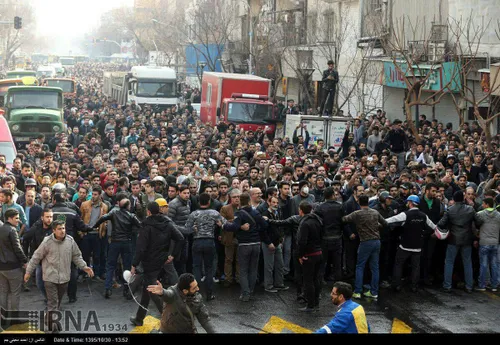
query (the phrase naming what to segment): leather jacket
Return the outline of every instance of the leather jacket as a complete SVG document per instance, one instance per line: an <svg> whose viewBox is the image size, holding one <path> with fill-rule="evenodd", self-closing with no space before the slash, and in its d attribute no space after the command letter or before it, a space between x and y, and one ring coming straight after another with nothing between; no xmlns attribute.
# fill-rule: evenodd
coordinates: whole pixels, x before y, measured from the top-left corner
<svg viewBox="0 0 500 345"><path fill-rule="evenodd" d="M132 239L133 227L135 226L139 228L141 227L141 223L137 217L137 216L131 213L123 208L119 208L115 207L108 213L100 218L94 226L95 227L99 227L99 225L106 221L111 220L112 224L112 229L110 241L113 242L129 241Z"/></svg>
<svg viewBox="0 0 500 345"><path fill-rule="evenodd" d="M344 224L342 222L342 218L345 214L342 204L337 202L333 200L328 200L321 204L315 209L314 213L320 216L323 220L324 228L323 240L334 240L342 238L344 228Z"/></svg>
<svg viewBox="0 0 500 345"><path fill-rule="evenodd" d="M197 333L194 317L196 317L207 333L215 333L214 329L209 316L208 310L203 301L202 295L197 292L192 296L187 296L182 293L176 284L175 285L163 290L162 298L165 303L161 319L160 329L162 333Z"/></svg>
<svg viewBox="0 0 500 345"><path fill-rule="evenodd" d="M440 229L449 229L450 233L447 239L449 244L458 246L465 245L472 245L474 237L472 222L478 223L476 213L472 207L460 202L458 202L449 208L437 225Z"/></svg>

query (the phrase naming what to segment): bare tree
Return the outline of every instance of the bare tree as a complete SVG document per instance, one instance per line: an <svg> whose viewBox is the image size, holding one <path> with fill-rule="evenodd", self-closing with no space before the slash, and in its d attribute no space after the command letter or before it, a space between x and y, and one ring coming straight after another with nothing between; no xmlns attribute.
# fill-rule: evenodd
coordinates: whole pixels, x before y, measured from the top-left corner
<svg viewBox="0 0 500 345"><path fill-rule="evenodd" d="M380 34L385 36L382 42L385 52L391 54L390 58L399 77L406 86L407 91L404 101L404 106L407 122L410 129L417 142L421 140L416 124L419 121L413 119L413 107L418 106L433 106L439 103L445 95L452 94L452 89L454 89L460 84L459 77L459 71L456 65L452 69L449 79L444 85L441 85L437 88L431 87L430 80L434 78L435 69L440 67L447 52L448 47L444 46L444 51L439 52L442 56L431 60L429 57L431 53L430 49L435 40L432 29L428 31L425 24L425 18L412 21L409 17L403 16L402 18L398 18L391 24L389 32Z"/></svg>
<svg viewBox="0 0 500 345"><path fill-rule="evenodd" d="M0 25L0 35L3 39L3 44L2 48L3 52L3 61L4 67L8 68L12 58L19 49L19 48L27 43L32 41L34 36L36 25L34 12L30 1L18 1L20 2L6 4L1 7L5 10L2 14L4 19L5 18L13 19L16 15L22 17L23 24L22 29L18 30L14 29L14 24L6 25Z"/></svg>
<svg viewBox="0 0 500 345"><path fill-rule="evenodd" d="M490 152L492 150L491 141L492 143L491 126L494 120L500 117L500 113L497 102L493 101L492 94L497 93L500 89L500 74L497 68L493 74L485 76L482 95L478 96L471 86L467 82L472 73L476 73L484 63L485 59L481 54L482 39L490 28L491 21L486 23L480 19L478 22L472 14L465 18L450 18L449 23L450 32L452 33L454 48L449 57L454 60L459 68L459 73L462 84L458 97L451 93L455 107L460 118L460 124L463 124L464 120L463 104L469 104L473 109L473 113L486 138L487 147ZM481 114L480 107L486 103L488 105L487 110L485 115ZM495 30L499 39L500 39L500 30Z"/></svg>

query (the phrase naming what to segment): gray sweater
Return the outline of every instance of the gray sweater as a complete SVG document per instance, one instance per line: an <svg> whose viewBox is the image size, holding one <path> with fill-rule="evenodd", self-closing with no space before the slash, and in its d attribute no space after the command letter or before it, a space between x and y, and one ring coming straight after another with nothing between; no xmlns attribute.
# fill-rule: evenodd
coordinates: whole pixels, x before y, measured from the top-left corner
<svg viewBox="0 0 500 345"><path fill-rule="evenodd" d="M499 245L500 221L500 214L497 210L485 209L487 210L480 211L477 215L477 223L476 225L480 227L479 232L479 245Z"/></svg>
<svg viewBox="0 0 500 345"><path fill-rule="evenodd" d="M299 194L293 197L292 200L292 215L298 215L299 207L299 206L302 201L306 201L312 204L314 204L315 200L315 198L313 194L310 194L306 197L304 198L299 192Z"/></svg>
<svg viewBox="0 0 500 345"><path fill-rule="evenodd" d="M380 132L378 136L373 135L373 134L368 137L367 144L367 150L371 153L373 153L375 151L375 147L377 143L379 143L382 139L380 134Z"/></svg>
<svg viewBox="0 0 500 345"><path fill-rule="evenodd" d="M225 223L226 221L219 212L211 209L199 209L190 214L186 223L186 234L190 233L194 233L193 239L209 238L213 239L215 235L215 230L217 222ZM193 226L196 225L196 228Z"/></svg>

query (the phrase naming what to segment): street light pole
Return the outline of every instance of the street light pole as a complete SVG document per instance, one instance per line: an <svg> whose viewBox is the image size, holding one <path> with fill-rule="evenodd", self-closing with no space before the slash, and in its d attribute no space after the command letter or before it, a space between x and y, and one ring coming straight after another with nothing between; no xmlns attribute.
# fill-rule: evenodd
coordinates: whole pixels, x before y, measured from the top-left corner
<svg viewBox="0 0 500 345"><path fill-rule="evenodd" d="M250 30L249 35L250 40L249 45L249 70L248 68L249 74L253 74L253 69L252 65L253 65L252 61L253 41L253 22L251 14L251 9L250 2L248 2L247 5L248 5L249 27Z"/></svg>

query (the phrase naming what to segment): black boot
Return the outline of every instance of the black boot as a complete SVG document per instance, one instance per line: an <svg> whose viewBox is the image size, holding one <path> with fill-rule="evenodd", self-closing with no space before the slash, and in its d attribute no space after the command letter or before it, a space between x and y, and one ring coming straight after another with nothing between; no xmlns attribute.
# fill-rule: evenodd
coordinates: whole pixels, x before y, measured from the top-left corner
<svg viewBox="0 0 500 345"><path fill-rule="evenodd" d="M109 299L110 298L112 294L112 290L110 289L106 289L105 294L104 298L105 297L107 299Z"/></svg>

